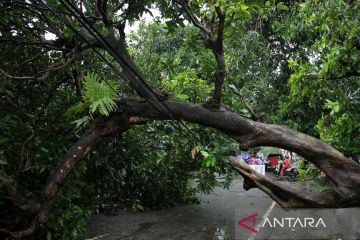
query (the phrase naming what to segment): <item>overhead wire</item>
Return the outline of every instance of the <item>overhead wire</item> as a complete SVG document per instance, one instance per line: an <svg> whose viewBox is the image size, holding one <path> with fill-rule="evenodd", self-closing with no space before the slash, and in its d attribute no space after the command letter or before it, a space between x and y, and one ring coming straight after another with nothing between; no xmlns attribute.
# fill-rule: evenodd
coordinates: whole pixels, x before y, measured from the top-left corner
<svg viewBox="0 0 360 240"><path fill-rule="evenodd" d="M90 42L77 31L74 27L67 23L67 22L52 6L41 0L40 0L42 3L63 22L64 22L67 27L68 27L75 33L86 43L90 46L97 55L105 61L115 72L115 73L119 78L118 72L115 67L114 65L109 62L107 60L97 49L92 46ZM105 82L115 93L116 91L109 82L105 79L99 74L99 78ZM83 52L78 52L81 57L83 58L84 62L87 62L90 66L92 65L82 53ZM95 68L92 69L95 71ZM49 21L51 21L50 18ZM120 79L122 77L121 75Z"/></svg>
<svg viewBox="0 0 360 240"><path fill-rule="evenodd" d="M153 91L137 72L130 66L126 60L124 60L122 56L117 53L117 52L97 30L96 28L92 26L84 16L80 10L70 2L65 0L59 0L75 17L86 29L98 42L102 44L113 57L119 62L121 66L131 74L137 82L161 107L169 116L173 120L175 120L172 113L166 107L164 103L159 101L156 95ZM79 13L80 17L77 15ZM135 73L135 77L133 76Z"/></svg>
<svg viewBox="0 0 360 240"><path fill-rule="evenodd" d="M160 107L169 117L172 120L179 122L184 128L187 135L185 135L190 141L196 144L200 141L198 139L194 134L184 123L180 121L175 119L171 110L164 102L162 102L148 85L145 81L127 62L122 56L118 54L102 35L91 25L83 15L81 11L69 1L59 0L70 12L85 28L98 42L104 46L108 53L114 57L126 72L127 70L137 82L141 88L143 88L149 95ZM61 16L57 11L57 10L47 3L42 0L39 0L52 12L62 21L77 35L91 47L97 55L109 65L115 72L117 76L131 82L123 73L116 69L114 65L109 62L95 47L91 45L89 41ZM182 133L184 134L183 129L177 125L176 125L171 122L170 123ZM152 101L149 101L155 108L159 110L153 103ZM74 12L76 11L80 16L80 17ZM81 54L85 60L87 59ZM124 68L125 64L126 68ZM135 73L135 77L133 76ZM194 139L190 139L190 137Z"/></svg>
<svg viewBox="0 0 360 240"><path fill-rule="evenodd" d="M114 58L118 60L118 61L125 71L128 69L129 73L133 75L135 74L135 79L139 84L155 101L162 109L172 120L176 121L182 125L186 131L191 137L195 139L195 144L198 140L194 133L181 121L175 119L171 110L164 102L159 99L152 89L146 82L141 75L139 75L137 71L136 72L130 64L113 48L96 28L91 24L89 22L83 14L71 1L67 0L60 0L60 2L68 8L71 12L82 24L86 28L89 33L104 45L108 51ZM183 132L180 126L179 131ZM75 13L76 11L80 16L80 17ZM71 7L67 6L66 3L70 5ZM126 67L128 68L124 68L124 64ZM94 32L90 31L93 30Z"/></svg>
<svg viewBox="0 0 360 240"><path fill-rule="evenodd" d="M120 64L124 68L125 72L127 70L124 65L128 68L129 73L133 75L135 74L135 79L139 84L155 101L162 109L172 120L176 121L182 125L186 131L191 137L195 139L195 143L199 141L197 138L192 132L184 123L180 121L175 119L171 110L166 104L159 99L152 89L140 75L133 68L126 60L124 60L122 56L118 54L118 52L113 48L96 28L91 24L88 21L81 11L69 1L65 0L60 0L61 3L67 7L67 8L81 23L97 41L103 44L111 55L116 59L117 59ZM172 125L177 128L183 133L182 129L176 125ZM80 17L74 12L75 10L80 16ZM71 7L67 6L68 3ZM126 76L123 77L127 80Z"/></svg>

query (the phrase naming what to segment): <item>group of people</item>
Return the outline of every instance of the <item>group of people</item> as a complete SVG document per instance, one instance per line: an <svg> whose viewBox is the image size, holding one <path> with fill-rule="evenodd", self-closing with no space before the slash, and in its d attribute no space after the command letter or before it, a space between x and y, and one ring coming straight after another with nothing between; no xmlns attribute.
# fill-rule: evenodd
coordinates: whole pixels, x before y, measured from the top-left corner
<svg viewBox="0 0 360 240"><path fill-rule="evenodd" d="M264 162L263 157L257 158L253 157L255 156L248 155L243 157L244 162L245 162L250 165L264 165Z"/></svg>
<svg viewBox="0 0 360 240"><path fill-rule="evenodd" d="M245 154L242 158L244 162L250 165L264 165L265 163L263 157L255 158L256 157L251 155ZM290 156L286 155L284 160L282 160L281 164L282 166L280 170L280 176L284 176L285 170L289 168L290 168L291 164Z"/></svg>

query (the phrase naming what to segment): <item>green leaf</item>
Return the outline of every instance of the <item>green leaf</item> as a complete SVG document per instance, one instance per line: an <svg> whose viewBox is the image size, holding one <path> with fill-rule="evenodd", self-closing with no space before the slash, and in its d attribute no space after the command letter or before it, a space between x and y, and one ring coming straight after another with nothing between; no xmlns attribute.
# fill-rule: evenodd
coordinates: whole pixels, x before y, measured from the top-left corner
<svg viewBox="0 0 360 240"><path fill-rule="evenodd" d="M103 81L99 80L98 75L94 73L88 73L84 78L84 99L89 105L91 114L98 111L103 115L108 116L110 112L116 110L116 105L115 101L117 97L118 86L116 82L103 80Z"/></svg>
<svg viewBox="0 0 360 240"><path fill-rule="evenodd" d="M81 129L80 128L88 126L88 125L91 121L93 119L89 116L85 116L80 119L73 121L73 122L76 126L77 129Z"/></svg>
<svg viewBox="0 0 360 240"><path fill-rule="evenodd" d="M186 94L178 94L174 96L176 97L175 98L178 100L183 101L187 101L189 98L190 97Z"/></svg>
<svg viewBox="0 0 360 240"><path fill-rule="evenodd" d="M211 155L207 152L202 150L201 152L200 150L200 152L204 158L210 157L208 156Z"/></svg>
<svg viewBox="0 0 360 240"><path fill-rule="evenodd" d="M47 240L52 240L52 236L51 232L48 231L46 237Z"/></svg>
<svg viewBox="0 0 360 240"><path fill-rule="evenodd" d="M7 160L5 159L0 159L0 165L6 165L7 164Z"/></svg>
<svg viewBox="0 0 360 240"><path fill-rule="evenodd" d="M281 3L278 4L277 7L278 10L288 10L288 7L281 2Z"/></svg>

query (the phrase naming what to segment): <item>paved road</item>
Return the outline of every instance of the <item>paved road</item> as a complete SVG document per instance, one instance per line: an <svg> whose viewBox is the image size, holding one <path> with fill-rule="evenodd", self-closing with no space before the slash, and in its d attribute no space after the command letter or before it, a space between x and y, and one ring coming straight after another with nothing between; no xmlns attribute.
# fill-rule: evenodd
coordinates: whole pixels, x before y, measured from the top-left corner
<svg viewBox="0 0 360 240"><path fill-rule="evenodd" d="M269 197L259 190L255 189L245 191L242 187L242 180L237 178L229 189L216 188L214 192L210 194L200 196L201 203L197 205L180 206L165 210L154 210L140 213L126 212L120 212L119 215L111 216L100 214L93 217L90 221L88 229L89 233L88 239L98 239L115 240L119 239L144 240L207 240L215 240L234 239L234 231L236 219L235 214L236 210L249 208L253 206L258 206L264 208L269 208L273 202Z"/></svg>
<svg viewBox="0 0 360 240"><path fill-rule="evenodd" d="M94 240L98 239L107 240L204 240L223 240L236 239L330 239L360 239L360 208L346 209L339 209L334 212L318 210L284 211L271 199L257 188L245 192L242 187L242 180L237 178L229 189L216 188L213 193L200 196L201 203L197 205L180 206L164 210L155 210L138 213L121 211L117 216L112 216L100 214L91 218L88 228L88 240ZM312 217L317 221L317 217L322 217L326 225L325 229L319 224L319 228L301 227L301 223L291 227L272 228L267 225L263 227L266 217L272 222L274 218L281 219L286 217L294 217L304 221L305 218ZM235 226L238 221L257 213L254 223L252 218L244 222L245 225L259 231L252 234L243 227ZM292 183L282 182L290 187Z"/></svg>

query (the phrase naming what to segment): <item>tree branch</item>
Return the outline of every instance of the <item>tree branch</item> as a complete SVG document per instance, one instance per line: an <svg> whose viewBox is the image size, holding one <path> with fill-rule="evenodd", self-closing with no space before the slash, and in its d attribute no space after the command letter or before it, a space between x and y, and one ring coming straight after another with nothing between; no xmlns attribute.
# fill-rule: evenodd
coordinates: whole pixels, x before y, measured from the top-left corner
<svg viewBox="0 0 360 240"><path fill-rule="evenodd" d="M108 0L97 0L96 2L96 6L97 10L100 14L102 16L102 20L107 28L111 28L109 27L113 24L112 23L108 16L107 9L107 4Z"/></svg>
<svg viewBox="0 0 360 240"><path fill-rule="evenodd" d="M25 116L29 122L33 124L34 118L35 118L34 115L31 114L27 112L16 103L11 100L8 96L7 96L4 95L0 97L2 98L6 101L15 109Z"/></svg>
<svg viewBox="0 0 360 240"><path fill-rule="evenodd" d="M234 85L229 85L229 87L232 91L235 94L239 96L244 106L249 112L252 120L256 121L260 119L260 114L259 114L255 111L253 109L248 103L245 99L243 95L238 91Z"/></svg>
<svg viewBox="0 0 360 240"><path fill-rule="evenodd" d="M202 31L204 39L205 45L208 48L212 51L215 57L217 65L217 68L214 76L215 80L215 87L212 98L204 104L205 107L211 109L216 109L220 107L222 96L222 87L225 79L226 73L226 65L224 56L223 45L223 38L225 22L225 13L221 9L219 5L215 7L216 16L213 13L210 23L210 30L201 24L200 20L193 14L187 1L185 0L174 0L181 8L186 14L192 23L198 28ZM216 18L217 16L218 20L217 26L215 26ZM217 33L214 32L216 27ZM215 33L217 38L215 40Z"/></svg>
<svg viewBox="0 0 360 240"><path fill-rule="evenodd" d="M30 62L32 62L38 58L42 55L45 54L51 50L48 49L43 50L45 51L40 51L32 57L27 59L27 60L17 65L12 71L13 72L19 69L25 65L26 64Z"/></svg>
<svg viewBox="0 0 360 240"><path fill-rule="evenodd" d="M67 56L72 55L67 61L63 59L62 60L51 65L47 68L40 71L37 73L43 73L40 77L36 76L15 76L8 73L4 71L4 70L0 68L0 73L1 73L5 76L11 79L18 80L32 80L43 81L47 79L50 75L53 72L60 69L65 67L74 59L75 55L75 49L73 49L73 51Z"/></svg>
<svg viewBox="0 0 360 240"><path fill-rule="evenodd" d="M16 209L20 211L21 214L26 215L34 215L40 208L40 207L39 203L35 202L36 201L26 199L24 196L19 193L14 181L9 179L0 179L0 189L4 190L8 198Z"/></svg>
<svg viewBox="0 0 360 240"><path fill-rule="evenodd" d="M115 15L117 11L119 11L123 6L124 8L125 3L127 3L127 0L122 0L124 1L121 1L118 5L114 7L112 11L112 15Z"/></svg>
<svg viewBox="0 0 360 240"><path fill-rule="evenodd" d="M216 41L218 42L218 46L222 46L223 44L224 27L225 25L225 14L222 12L220 7L218 6L216 7L215 8L216 12L219 20L217 33L217 37Z"/></svg>
<svg viewBox="0 0 360 240"><path fill-rule="evenodd" d="M260 189L268 195L282 207L284 208L315 207L333 207L338 205L338 201L341 194L333 189L327 190L323 192L319 193L311 193L307 192L300 188L290 187L260 174L257 172L246 163L233 157L230 157L230 163L233 168L243 176L244 180L244 188L248 190L255 187Z"/></svg>
<svg viewBox="0 0 360 240"><path fill-rule="evenodd" d="M179 4L182 9L187 15L191 22L205 34L207 35L211 34L209 30L203 25L202 25L200 21L192 12L189 5L188 5L186 1L182 0L173 0L178 4Z"/></svg>
<svg viewBox="0 0 360 240"><path fill-rule="evenodd" d="M39 38L24 39L18 38L6 38L0 37L0 43L5 42L12 42L18 44L32 45L39 46L49 49L54 50L64 50L64 49L57 46L56 47L55 41L50 40L46 40L46 39L41 37Z"/></svg>
<svg viewBox="0 0 360 240"><path fill-rule="evenodd" d="M317 204L313 202L311 206L319 205L332 205L333 207L356 206L360 206L360 165L344 156L338 151L329 145L313 137L292 130L284 126L268 124L253 121L244 118L235 113L223 108L216 111L206 109L201 106L170 101L164 101L164 104L172 111L174 119L187 121L214 128L227 134L239 142L242 149L247 149L262 146L271 146L285 149L296 153L303 157L321 170L334 182L336 187L329 192L324 192ZM130 115L155 120L164 120L170 118L164 113L158 111L152 107L152 104L147 101L132 99L127 99L119 102L118 109ZM336 195L337 200L334 204L331 199ZM316 201L312 196L309 200ZM329 198L326 203L322 202Z"/></svg>
<svg viewBox="0 0 360 240"><path fill-rule="evenodd" d="M70 148L66 154L62 163L58 167L52 174L48 182L43 191L41 202L41 208L38 215L40 224L45 224L48 220L48 215L53 201L59 190L60 185L62 185L66 178L78 162L85 157L90 150L94 148L97 143L105 137L110 135L115 132L123 132L131 127L125 115L121 114L114 114L104 121L100 120L97 121L94 127L84 133L74 145Z"/></svg>

